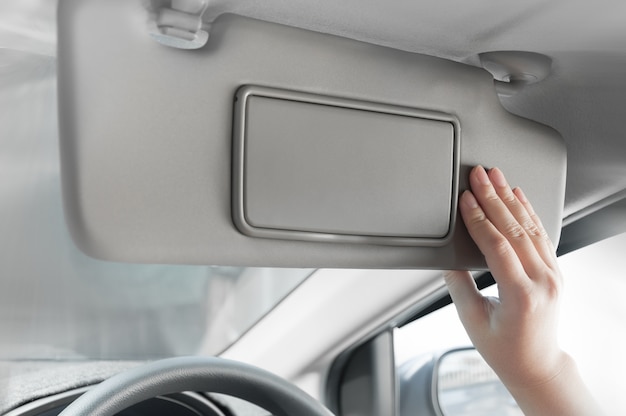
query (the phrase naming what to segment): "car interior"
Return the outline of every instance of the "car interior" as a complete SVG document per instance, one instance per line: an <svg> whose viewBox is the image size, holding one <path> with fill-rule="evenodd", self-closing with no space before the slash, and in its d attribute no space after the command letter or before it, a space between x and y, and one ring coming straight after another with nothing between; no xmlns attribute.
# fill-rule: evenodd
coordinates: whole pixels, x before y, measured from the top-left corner
<svg viewBox="0 0 626 416"><path fill-rule="evenodd" d="M0 390L0 413L8 416L131 415L384 415L389 416L522 415L513 398L474 348L460 325L441 272L468 269L485 295L498 296L497 285L459 215L459 196L469 188L469 172L474 166L497 167L528 195L557 251L569 293L563 303L561 343L572 353L606 414L626 412L626 402L615 383L626 369L621 290L625 288L623 250L626 243L626 41L626 3L615 0L534 0L523 2L400 1L162 0L4 0L0 5Z"/></svg>

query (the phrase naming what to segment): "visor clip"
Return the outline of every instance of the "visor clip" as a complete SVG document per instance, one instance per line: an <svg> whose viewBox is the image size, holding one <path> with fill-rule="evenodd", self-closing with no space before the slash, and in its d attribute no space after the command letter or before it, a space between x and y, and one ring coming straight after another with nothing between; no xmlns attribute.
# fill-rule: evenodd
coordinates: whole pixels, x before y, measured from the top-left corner
<svg viewBox="0 0 626 416"><path fill-rule="evenodd" d="M149 13L149 18L148 23L150 36L159 43L171 47L181 49L198 49L203 47L207 43L209 36L209 25L203 21L203 15L208 6L209 0L172 0L169 8L163 1L151 0L147 2L146 7Z"/></svg>

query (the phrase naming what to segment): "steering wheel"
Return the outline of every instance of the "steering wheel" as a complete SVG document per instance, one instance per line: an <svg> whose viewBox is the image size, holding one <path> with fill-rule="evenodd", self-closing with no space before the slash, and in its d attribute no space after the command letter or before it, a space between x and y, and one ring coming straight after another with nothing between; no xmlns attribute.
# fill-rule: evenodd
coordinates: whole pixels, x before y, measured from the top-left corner
<svg viewBox="0 0 626 416"><path fill-rule="evenodd" d="M277 416L332 416L331 412L302 390L277 376L253 366L225 359L210 357L180 357L156 361L124 372L110 378L91 389L65 408L59 416L112 416L128 407L145 400L161 395L185 391L197 391L221 393L237 397L259 406Z"/></svg>

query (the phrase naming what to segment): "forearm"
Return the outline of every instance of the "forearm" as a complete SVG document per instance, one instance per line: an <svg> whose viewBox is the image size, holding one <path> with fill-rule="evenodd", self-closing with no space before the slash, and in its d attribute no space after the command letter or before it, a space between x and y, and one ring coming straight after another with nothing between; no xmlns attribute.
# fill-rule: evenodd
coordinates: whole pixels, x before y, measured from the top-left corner
<svg viewBox="0 0 626 416"><path fill-rule="evenodd" d="M576 364L572 358L564 353L564 363L561 371L553 378L537 385L527 387L507 385L509 390L526 416L551 416L556 415L579 416L595 416L602 415L603 411L593 397L584 383L578 371Z"/></svg>

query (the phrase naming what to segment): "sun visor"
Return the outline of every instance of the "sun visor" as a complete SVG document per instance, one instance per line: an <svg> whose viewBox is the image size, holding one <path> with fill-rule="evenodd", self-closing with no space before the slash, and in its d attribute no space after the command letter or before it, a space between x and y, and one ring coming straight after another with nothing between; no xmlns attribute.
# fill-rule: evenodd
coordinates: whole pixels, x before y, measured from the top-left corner
<svg viewBox="0 0 626 416"><path fill-rule="evenodd" d="M62 0L58 12L58 86L63 195L68 226L77 245L87 254L101 259L130 262L295 267L400 268L485 268L483 257L469 238L457 211L458 194L468 187L468 170L476 164L501 167L514 186L521 186L534 204L553 240L558 240L565 187L566 156L563 141L553 129L506 113L496 97L491 76L483 70L454 62L233 15L222 15L203 30L203 45L165 41L154 36L143 1Z"/></svg>

